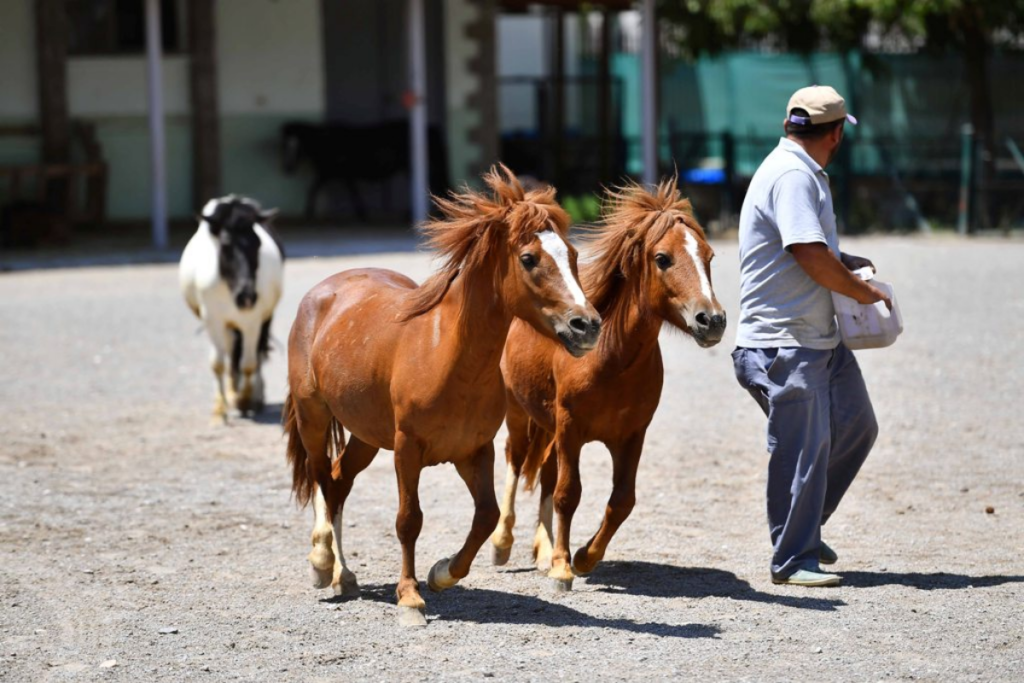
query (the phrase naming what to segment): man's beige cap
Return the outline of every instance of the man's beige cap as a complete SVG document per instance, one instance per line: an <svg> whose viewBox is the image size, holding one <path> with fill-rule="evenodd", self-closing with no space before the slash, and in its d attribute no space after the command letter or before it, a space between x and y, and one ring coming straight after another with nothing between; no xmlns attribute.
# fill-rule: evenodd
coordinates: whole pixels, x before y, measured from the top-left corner
<svg viewBox="0 0 1024 683"><path fill-rule="evenodd" d="M832 122L844 118L853 125L857 125L857 119L847 112L844 99L833 87L815 85L800 89L793 94L789 101L787 108L787 119L793 123L800 125L814 125ZM808 113L808 117L792 114L794 109L803 109Z"/></svg>

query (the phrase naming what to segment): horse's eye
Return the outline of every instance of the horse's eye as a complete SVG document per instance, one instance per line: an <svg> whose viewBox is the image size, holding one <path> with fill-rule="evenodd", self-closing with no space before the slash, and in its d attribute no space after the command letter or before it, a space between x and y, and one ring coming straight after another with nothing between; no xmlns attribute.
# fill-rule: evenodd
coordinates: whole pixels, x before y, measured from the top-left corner
<svg viewBox="0 0 1024 683"><path fill-rule="evenodd" d="M655 262L659 269L665 270L671 266L671 261L670 257L666 254L662 253L658 253L654 258Z"/></svg>
<svg viewBox="0 0 1024 683"><path fill-rule="evenodd" d="M537 265L537 261L534 255L529 253L525 253L520 256L520 260L526 270L529 271L533 269Z"/></svg>

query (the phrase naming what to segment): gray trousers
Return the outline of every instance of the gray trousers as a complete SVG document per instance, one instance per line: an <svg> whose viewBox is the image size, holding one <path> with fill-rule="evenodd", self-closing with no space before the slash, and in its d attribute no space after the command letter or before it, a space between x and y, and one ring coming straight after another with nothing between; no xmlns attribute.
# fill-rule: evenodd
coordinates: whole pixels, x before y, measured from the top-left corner
<svg viewBox="0 0 1024 683"><path fill-rule="evenodd" d="M770 458L767 485L767 514L773 550L771 569L773 576L784 579L800 569L819 570L820 528L836 509L874 444L878 429L873 409L856 358L844 344L834 349L781 348L755 349L739 347L732 353L737 380L753 397L768 417L767 441Z"/></svg>

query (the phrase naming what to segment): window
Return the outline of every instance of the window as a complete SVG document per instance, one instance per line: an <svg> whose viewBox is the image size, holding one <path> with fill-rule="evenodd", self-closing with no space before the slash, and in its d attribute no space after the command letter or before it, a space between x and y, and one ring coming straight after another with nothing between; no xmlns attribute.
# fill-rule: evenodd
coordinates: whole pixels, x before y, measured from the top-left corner
<svg viewBox="0 0 1024 683"><path fill-rule="evenodd" d="M69 33L68 52L73 56L124 55L145 53L146 41L145 18L146 0L65 0ZM161 0L161 26L163 51L168 53L181 52L185 48L182 38L183 0Z"/></svg>

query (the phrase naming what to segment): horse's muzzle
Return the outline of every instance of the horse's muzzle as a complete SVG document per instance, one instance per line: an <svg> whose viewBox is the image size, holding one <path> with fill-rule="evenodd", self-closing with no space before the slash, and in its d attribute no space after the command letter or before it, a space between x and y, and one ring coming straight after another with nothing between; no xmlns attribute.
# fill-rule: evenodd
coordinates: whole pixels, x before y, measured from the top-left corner
<svg viewBox="0 0 1024 683"><path fill-rule="evenodd" d="M235 298L235 302L238 309L245 310L252 308L255 304L257 299L257 295L255 291L244 291L237 294Z"/></svg>
<svg viewBox="0 0 1024 683"><path fill-rule="evenodd" d="M590 317L580 316L572 316L565 325L556 325L556 333L568 352L575 357L581 357L596 347L599 339L601 327L601 320L599 316Z"/></svg>
<svg viewBox="0 0 1024 683"><path fill-rule="evenodd" d="M695 317L694 323L690 327L691 334L697 342L703 348L707 348L715 345L721 341L727 326L726 316L724 312L719 313L709 314L705 312L698 313Z"/></svg>

